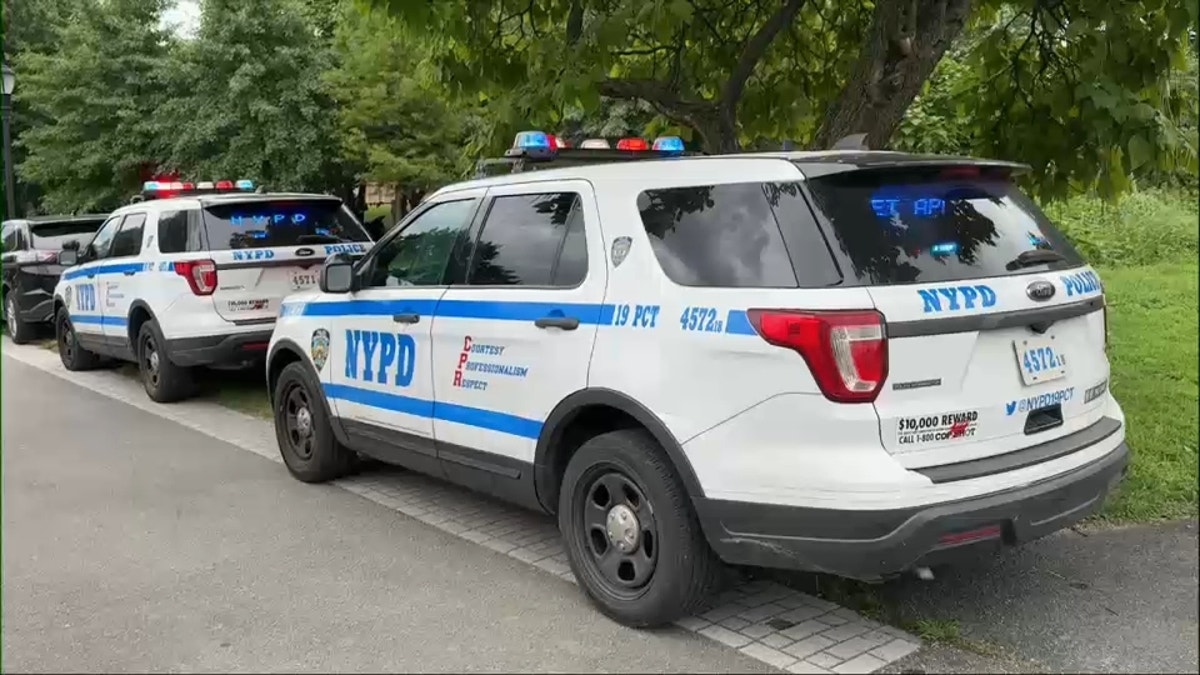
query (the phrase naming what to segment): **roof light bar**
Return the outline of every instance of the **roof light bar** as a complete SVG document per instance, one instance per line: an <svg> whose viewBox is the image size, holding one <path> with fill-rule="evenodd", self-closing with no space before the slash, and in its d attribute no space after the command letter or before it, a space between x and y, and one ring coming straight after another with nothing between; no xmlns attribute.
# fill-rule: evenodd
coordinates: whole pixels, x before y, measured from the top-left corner
<svg viewBox="0 0 1200 675"><path fill-rule="evenodd" d="M652 149L662 153L677 154L681 154L686 150L682 139L676 136L663 136L655 139L653 143Z"/></svg>
<svg viewBox="0 0 1200 675"><path fill-rule="evenodd" d="M651 149L649 144L644 138L631 137L620 139L617 144L617 150L638 151L645 151Z"/></svg>
<svg viewBox="0 0 1200 675"><path fill-rule="evenodd" d="M579 147L582 149L610 149L611 147L608 140L600 138L601 139L587 139L581 142Z"/></svg>

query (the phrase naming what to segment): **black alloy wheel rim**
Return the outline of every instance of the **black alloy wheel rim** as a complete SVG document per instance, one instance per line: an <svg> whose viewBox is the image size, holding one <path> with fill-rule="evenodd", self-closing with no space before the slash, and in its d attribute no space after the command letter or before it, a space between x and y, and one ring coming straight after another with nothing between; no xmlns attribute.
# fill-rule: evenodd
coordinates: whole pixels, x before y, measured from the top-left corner
<svg viewBox="0 0 1200 675"><path fill-rule="evenodd" d="M585 551L585 562L609 594L622 598L636 597L641 594L653 578L657 563L659 538L653 507L638 484L618 468L606 466L585 482L576 517L581 529Z"/></svg>
<svg viewBox="0 0 1200 675"><path fill-rule="evenodd" d="M75 348L75 337L69 319L64 317L61 322L59 333L59 345L60 353L65 361L70 361L73 359Z"/></svg>
<svg viewBox="0 0 1200 675"><path fill-rule="evenodd" d="M153 336L147 335L143 341L141 364L146 377L147 383L150 387L156 390L158 389L161 377L161 356L157 349L156 343Z"/></svg>
<svg viewBox="0 0 1200 675"><path fill-rule="evenodd" d="M301 384L293 384L286 390L281 403L284 420L284 430L291 452L301 460L308 460L312 458L314 450L314 436L312 410L307 392Z"/></svg>

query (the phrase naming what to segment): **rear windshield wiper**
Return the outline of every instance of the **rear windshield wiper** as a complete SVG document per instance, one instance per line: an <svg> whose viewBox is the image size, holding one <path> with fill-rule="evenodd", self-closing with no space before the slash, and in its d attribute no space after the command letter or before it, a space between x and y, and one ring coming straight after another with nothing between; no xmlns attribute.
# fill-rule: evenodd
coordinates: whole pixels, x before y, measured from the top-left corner
<svg viewBox="0 0 1200 675"><path fill-rule="evenodd" d="M1038 265L1063 261L1067 259L1061 254L1053 250L1047 249L1035 249L1022 252L1017 257L1006 264L1006 270L1013 271L1022 268Z"/></svg>

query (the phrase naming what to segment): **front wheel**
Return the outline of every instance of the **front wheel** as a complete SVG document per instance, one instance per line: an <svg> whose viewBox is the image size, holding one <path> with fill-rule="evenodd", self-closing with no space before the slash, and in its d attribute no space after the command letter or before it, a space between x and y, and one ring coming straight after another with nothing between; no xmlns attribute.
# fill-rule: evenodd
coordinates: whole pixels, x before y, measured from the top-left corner
<svg viewBox="0 0 1200 675"><path fill-rule="evenodd" d="M320 399L320 390L310 385L304 365L294 361L283 369L276 383L274 394L274 421L278 446L287 469L298 480L309 483L327 482L348 474L355 468L356 454L338 442L333 433L330 420Z"/></svg>
<svg viewBox="0 0 1200 675"><path fill-rule="evenodd" d="M698 609L718 584L721 566L708 545L679 478L653 438L641 430L619 430L599 435L585 442L568 463L560 494L558 518L572 572L591 600L604 614L629 627L651 627L667 624Z"/></svg>
<svg viewBox="0 0 1200 675"><path fill-rule="evenodd" d="M28 343L36 337L34 327L21 319L13 294L5 295L4 302L5 323L10 337L14 343L19 345Z"/></svg>
<svg viewBox="0 0 1200 675"><path fill-rule="evenodd" d="M55 317L55 324L56 340L61 361L66 369L70 371L80 371L93 369L100 365L101 361L100 356L82 347L79 343L66 307L60 307Z"/></svg>

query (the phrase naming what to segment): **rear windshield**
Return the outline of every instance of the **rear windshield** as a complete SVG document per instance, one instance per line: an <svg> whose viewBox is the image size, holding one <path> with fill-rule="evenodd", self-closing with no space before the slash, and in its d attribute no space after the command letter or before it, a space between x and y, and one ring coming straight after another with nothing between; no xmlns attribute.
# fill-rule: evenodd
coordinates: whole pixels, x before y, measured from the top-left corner
<svg viewBox="0 0 1200 675"><path fill-rule="evenodd" d="M347 242L366 242L370 240L362 226L337 200L273 200L211 205L204 209L204 222L211 250L280 247Z"/></svg>
<svg viewBox="0 0 1200 675"><path fill-rule="evenodd" d="M879 285L940 282L1028 273L1081 265L1081 257L1038 207L1005 178L922 172L865 172L833 174L808 181L815 208L831 224L835 241L850 266L847 276L866 284ZM1036 249L1049 249L1061 254L1063 261L1022 266L1013 263L1021 253Z"/></svg>
<svg viewBox="0 0 1200 675"><path fill-rule="evenodd" d="M32 241L31 248L42 250L59 250L68 242L73 241L82 245L91 239L105 219L98 219L93 221L78 221L35 223L31 224L30 229Z"/></svg>

